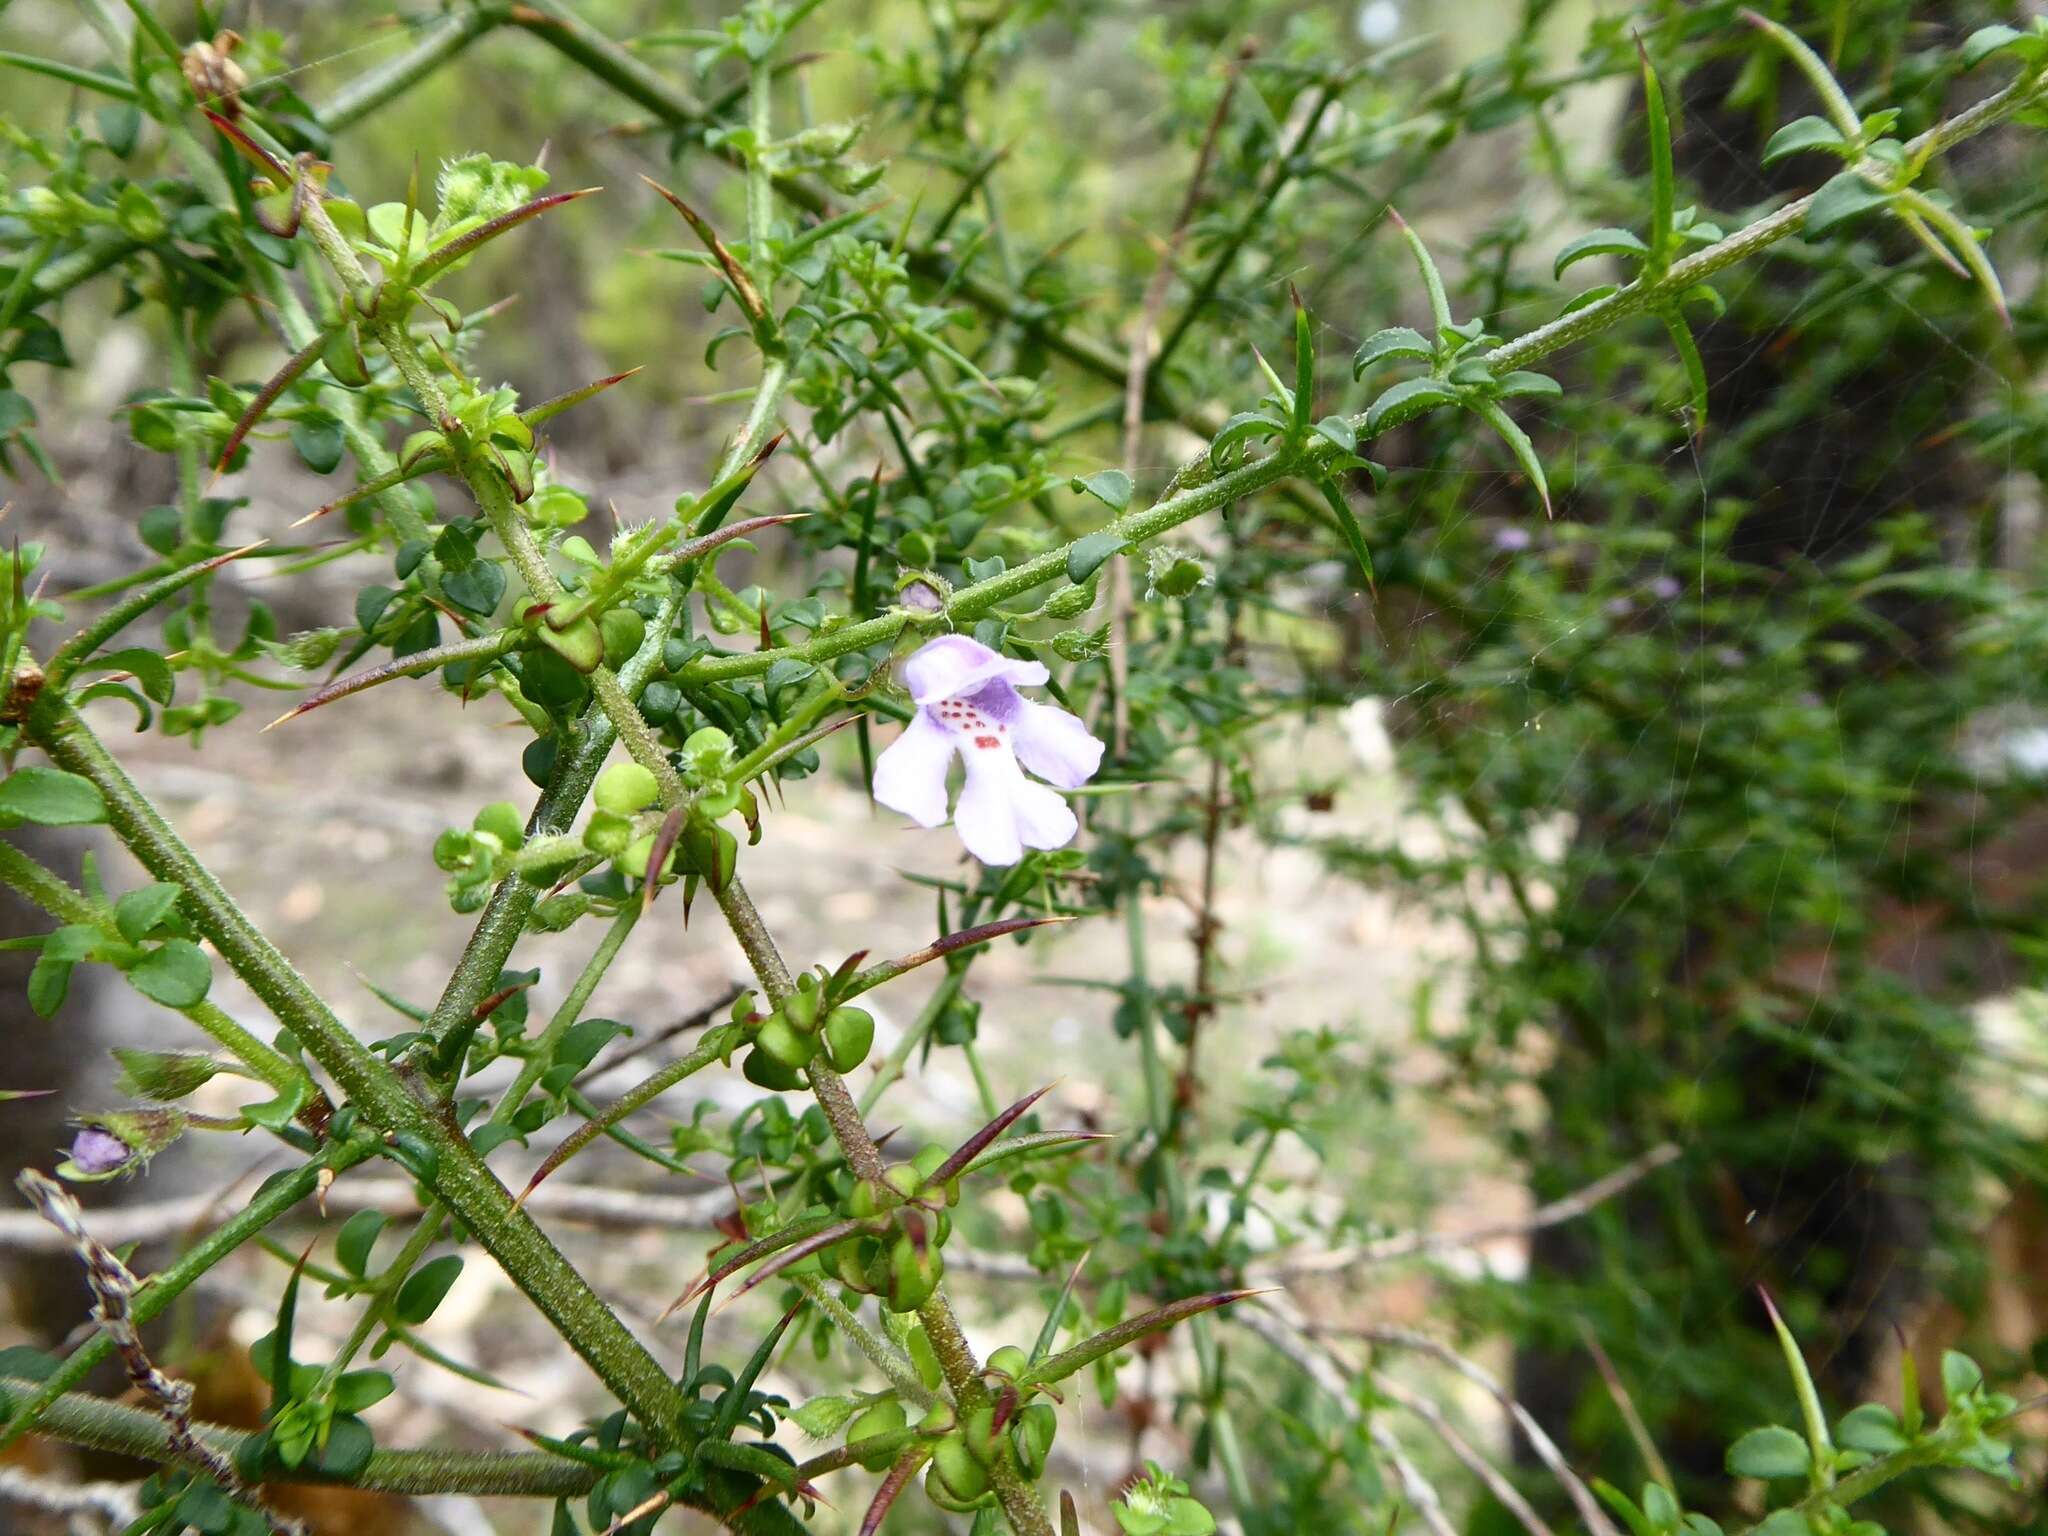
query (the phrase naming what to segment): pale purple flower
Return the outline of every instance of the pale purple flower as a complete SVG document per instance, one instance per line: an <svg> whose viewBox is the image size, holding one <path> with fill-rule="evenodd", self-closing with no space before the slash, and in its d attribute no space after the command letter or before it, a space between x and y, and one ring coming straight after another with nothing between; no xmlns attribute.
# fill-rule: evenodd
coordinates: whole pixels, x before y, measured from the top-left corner
<svg viewBox="0 0 2048 1536"><path fill-rule="evenodd" d="M1024 768L1064 790L1078 788L1097 771L1105 748L1074 714L1022 698L1016 688L1046 683L1049 673L1041 662L1011 660L965 636L947 635L929 641L903 663L902 675L918 709L909 725L876 762L873 789L876 800L930 829L947 820L947 777L955 753L964 761L965 782L952 816L966 850L986 865L1017 864L1026 848L1049 849L1064 846L1077 832L1077 818L1058 794L1024 776Z"/></svg>
<svg viewBox="0 0 2048 1536"><path fill-rule="evenodd" d="M1673 601L1685 590L1677 579L1667 574L1661 574L1651 581L1649 588L1652 595L1661 601Z"/></svg>
<svg viewBox="0 0 2048 1536"><path fill-rule="evenodd" d="M77 1132L69 1152L70 1160L82 1172L93 1175L112 1173L130 1162L135 1155L129 1146L116 1136L96 1126L86 1126Z"/></svg>
<svg viewBox="0 0 2048 1536"><path fill-rule="evenodd" d="M1492 541L1496 550L1509 553L1523 551L1529 549L1533 543L1533 536L1528 529L1514 525L1509 525L1496 530Z"/></svg>

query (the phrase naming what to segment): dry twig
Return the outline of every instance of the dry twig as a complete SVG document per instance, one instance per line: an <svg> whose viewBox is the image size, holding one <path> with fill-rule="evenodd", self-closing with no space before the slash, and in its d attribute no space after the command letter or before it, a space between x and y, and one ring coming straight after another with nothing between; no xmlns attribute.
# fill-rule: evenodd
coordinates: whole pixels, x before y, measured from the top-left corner
<svg viewBox="0 0 2048 1536"><path fill-rule="evenodd" d="M132 1313L132 1298L139 1282L117 1255L85 1229L82 1211L66 1189L36 1169L25 1169L17 1176L16 1185L49 1224L58 1230L82 1262L94 1301L92 1317L112 1340L133 1385L167 1425L169 1450L182 1463L197 1470L259 1512L280 1532L297 1533L300 1527L275 1515L249 1494L229 1460L194 1434L191 1412L194 1390L190 1383L168 1376L155 1365L144 1345Z"/></svg>

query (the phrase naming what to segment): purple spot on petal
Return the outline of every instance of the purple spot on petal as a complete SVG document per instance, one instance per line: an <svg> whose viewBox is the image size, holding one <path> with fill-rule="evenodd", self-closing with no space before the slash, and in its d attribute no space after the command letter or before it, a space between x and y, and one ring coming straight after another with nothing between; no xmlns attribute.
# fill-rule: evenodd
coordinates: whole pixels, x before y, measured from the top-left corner
<svg viewBox="0 0 2048 1536"><path fill-rule="evenodd" d="M998 679L985 684L966 699L970 719L992 721L998 724L1009 724L1020 711L1024 701L1013 685L1008 680Z"/></svg>

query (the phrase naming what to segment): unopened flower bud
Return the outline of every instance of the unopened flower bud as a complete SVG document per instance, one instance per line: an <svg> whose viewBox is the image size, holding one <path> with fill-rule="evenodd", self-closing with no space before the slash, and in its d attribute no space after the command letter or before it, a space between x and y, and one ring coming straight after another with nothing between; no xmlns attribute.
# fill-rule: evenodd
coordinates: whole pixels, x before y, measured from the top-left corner
<svg viewBox="0 0 2048 1536"><path fill-rule="evenodd" d="M1094 630L1075 630L1065 631L1053 637L1051 647L1061 659L1073 662L1083 662L1097 659L1106 654L1108 647L1108 627L1104 626Z"/></svg>
<svg viewBox="0 0 2048 1536"><path fill-rule="evenodd" d="M123 1141L96 1126L86 1126L77 1133L70 1148L69 1177L97 1178L116 1174L131 1161L133 1154Z"/></svg>
<svg viewBox="0 0 2048 1536"><path fill-rule="evenodd" d="M1214 579L1213 568L1198 555L1187 550L1162 545L1148 552L1148 599L1165 598L1184 598Z"/></svg>
<svg viewBox="0 0 2048 1536"><path fill-rule="evenodd" d="M913 573L900 580L897 596L900 605L920 614L934 615L945 609L946 597L937 578L923 573Z"/></svg>
<svg viewBox="0 0 2048 1536"><path fill-rule="evenodd" d="M482 808L473 819L473 830L478 834L491 838L503 851L516 851L524 842L524 815L512 801L494 802Z"/></svg>
<svg viewBox="0 0 2048 1536"><path fill-rule="evenodd" d="M78 1182L99 1181L138 1171L181 1136L187 1125L187 1117L176 1109L140 1109L108 1112L82 1120L66 1161L57 1168L59 1177Z"/></svg>
<svg viewBox="0 0 2048 1536"><path fill-rule="evenodd" d="M136 1097L162 1101L173 1101L187 1096L209 1081L221 1068L213 1059L202 1054L117 1048L112 1052L122 1069L118 1084L120 1092Z"/></svg>
<svg viewBox="0 0 2048 1536"><path fill-rule="evenodd" d="M645 636L645 620L631 608L617 608L604 612L599 622L606 665L616 669L623 666L638 650Z"/></svg>
<svg viewBox="0 0 2048 1536"><path fill-rule="evenodd" d="M1097 600L1097 590L1093 581L1079 585L1070 585L1055 592L1042 606L1041 612L1047 618L1064 620L1076 618L1090 610Z"/></svg>

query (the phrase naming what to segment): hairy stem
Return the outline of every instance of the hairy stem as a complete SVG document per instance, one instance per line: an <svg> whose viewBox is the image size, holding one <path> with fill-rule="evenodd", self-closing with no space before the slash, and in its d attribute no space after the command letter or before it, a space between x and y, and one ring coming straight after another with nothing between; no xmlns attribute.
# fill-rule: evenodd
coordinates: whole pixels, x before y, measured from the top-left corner
<svg viewBox="0 0 2048 1536"><path fill-rule="evenodd" d="M548 1453L458 1452L423 1450L376 1450L363 1470L345 1479L329 1479L311 1466L273 1475L273 1481L315 1483L342 1481L356 1489L400 1494L466 1494L476 1496L572 1497L588 1491L603 1469ZM162 1463L173 1460L169 1427L158 1414L79 1393L63 1392L42 1408L39 1429L50 1437L76 1445ZM251 1432L210 1424L192 1426L200 1443L232 1460ZM0 1404L15 1415L42 1395L44 1385L16 1379L0 1380Z"/></svg>
<svg viewBox="0 0 2048 1536"><path fill-rule="evenodd" d="M512 8L498 5L476 5L465 11L441 18L425 29L425 36L408 51L354 78L319 111L319 121L331 132L339 132L368 117L466 50L474 41L505 23Z"/></svg>

